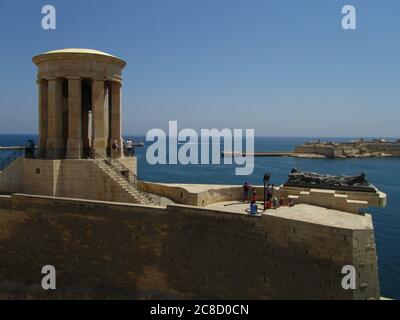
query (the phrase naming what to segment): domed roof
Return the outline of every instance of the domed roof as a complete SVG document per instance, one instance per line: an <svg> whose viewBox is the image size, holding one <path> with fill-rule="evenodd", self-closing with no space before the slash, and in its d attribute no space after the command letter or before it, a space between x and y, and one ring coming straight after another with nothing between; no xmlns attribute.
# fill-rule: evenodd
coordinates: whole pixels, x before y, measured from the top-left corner
<svg viewBox="0 0 400 320"><path fill-rule="evenodd" d="M113 55L100 51L91 49L79 48L64 48L66 49L61 49L49 51L33 57L33 61L36 65L41 60L40 58L53 55L70 54L80 54L97 55L107 57L119 62L119 63L123 68L126 64L127 63L125 61Z"/></svg>

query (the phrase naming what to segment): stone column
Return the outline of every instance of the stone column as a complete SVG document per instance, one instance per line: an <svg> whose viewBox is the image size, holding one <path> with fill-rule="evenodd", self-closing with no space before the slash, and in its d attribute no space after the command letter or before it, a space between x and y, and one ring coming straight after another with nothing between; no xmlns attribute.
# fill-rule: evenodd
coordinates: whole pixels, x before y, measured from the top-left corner
<svg viewBox="0 0 400 320"><path fill-rule="evenodd" d="M38 88L39 94L38 92L39 102L39 157L43 159L46 157L46 153L48 133L48 85L47 81L43 79L38 79Z"/></svg>
<svg viewBox="0 0 400 320"><path fill-rule="evenodd" d="M78 77L69 77L68 80L68 130L67 153L67 159L80 159L83 153L82 134L82 115L81 108L82 110L81 91L81 79Z"/></svg>
<svg viewBox="0 0 400 320"><path fill-rule="evenodd" d="M91 149L93 158L96 158L95 154L97 153L104 157L107 157L107 139L105 127L105 85L104 80L100 80L94 79L92 82L92 124L93 128Z"/></svg>
<svg viewBox="0 0 400 320"><path fill-rule="evenodd" d="M48 133L47 144L46 157L49 159L58 159L62 158L64 151L64 147L62 122L62 84L61 79L52 78L48 80Z"/></svg>
<svg viewBox="0 0 400 320"><path fill-rule="evenodd" d="M122 84L119 82L111 82L111 109L110 116L111 116L110 120L111 124L110 129L111 130L110 135L110 145L111 147L115 140L117 141L120 148L116 154L114 151L113 155L118 158L122 156L122 137L121 114L121 88Z"/></svg>

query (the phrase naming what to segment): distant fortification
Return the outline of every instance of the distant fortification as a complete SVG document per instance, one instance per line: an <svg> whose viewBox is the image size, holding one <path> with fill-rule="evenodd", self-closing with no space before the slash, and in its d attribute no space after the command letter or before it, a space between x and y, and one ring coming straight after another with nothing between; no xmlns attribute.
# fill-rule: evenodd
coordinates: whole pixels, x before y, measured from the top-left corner
<svg viewBox="0 0 400 320"><path fill-rule="evenodd" d="M294 152L297 154L320 155L329 158L349 158L372 157L400 157L400 140L395 141L377 140L367 141L360 140L356 141L342 143L316 141L307 143L296 147Z"/></svg>

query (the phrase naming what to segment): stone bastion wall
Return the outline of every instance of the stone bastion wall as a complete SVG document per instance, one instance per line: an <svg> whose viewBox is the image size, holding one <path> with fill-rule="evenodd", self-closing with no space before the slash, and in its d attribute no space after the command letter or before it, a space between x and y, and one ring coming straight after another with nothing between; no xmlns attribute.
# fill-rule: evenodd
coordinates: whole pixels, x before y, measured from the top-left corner
<svg viewBox="0 0 400 320"><path fill-rule="evenodd" d="M339 146L327 145L317 145L313 144L296 146L294 152L298 153L311 154L316 154L323 155L330 158L338 157L353 156L359 156L360 154L377 153L389 153L398 156L400 155L400 142L364 142L366 143L350 144L340 144Z"/></svg>
<svg viewBox="0 0 400 320"><path fill-rule="evenodd" d="M256 217L182 205L170 205L166 208L144 206L130 204L15 194L11 196L0 196L0 248L2 255L0 262L0 298L150 298L311 299L367 299L380 297L375 246L371 216L335 212L341 224L334 224L327 215L325 223L315 223L298 215L291 218L268 215ZM52 291L41 290L41 270L44 265L53 265L57 271L57 289ZM357 271L356 290L345 290L340 286L343 276L341 272L343 265L353 265Z"/></svg>

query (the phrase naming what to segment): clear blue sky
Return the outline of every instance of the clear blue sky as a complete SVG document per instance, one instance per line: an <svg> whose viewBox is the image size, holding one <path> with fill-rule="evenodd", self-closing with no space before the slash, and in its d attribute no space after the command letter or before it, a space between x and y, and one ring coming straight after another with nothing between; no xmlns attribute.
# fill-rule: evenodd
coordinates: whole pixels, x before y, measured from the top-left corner
<svg viewBox="0 0 400 320"><path fill-rule="evenodd" d="M120 0L108 1L100 0L0 1L1 76L0 81L0 133L37 133L37 90L35 80L36 69L30 59L36 54L57 48L78 47L98 49L124 58L129 63L124 72L123 100L124 133L141 134L152 128L166 128L169 120L178 120L179 128L255 128L256 135L279 136L400 136L400 1L396 0L270 0ZM46 4L53 4L57 10L57 31L44 31L41 27L41 7ZM346 31L341 28L341 7L346 4L353 4L357 10L357 31Z"/></svg>

